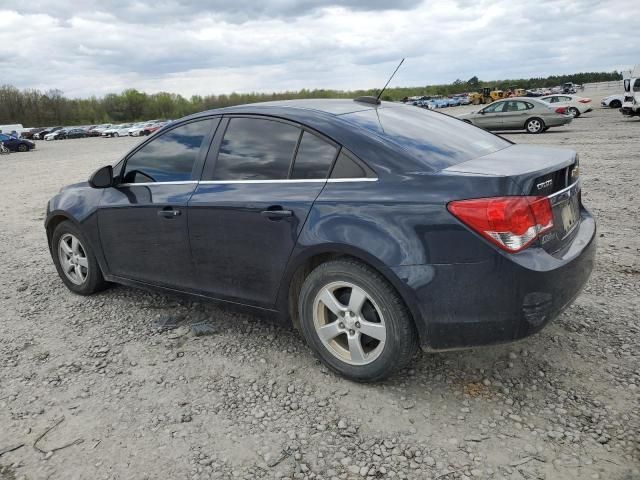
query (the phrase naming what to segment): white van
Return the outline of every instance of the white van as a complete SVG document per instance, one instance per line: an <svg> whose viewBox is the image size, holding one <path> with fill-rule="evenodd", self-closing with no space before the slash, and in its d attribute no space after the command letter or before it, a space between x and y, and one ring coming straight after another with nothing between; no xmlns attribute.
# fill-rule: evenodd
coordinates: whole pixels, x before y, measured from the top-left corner
<svg viewBox="0 0 640 480"><path fill-rule="evenodd" d="M15 135L19 137L23 130L25 130L22 124L11 124L7 125L0 125L0 133L9 134L13 134L15 131Z"/></svg>

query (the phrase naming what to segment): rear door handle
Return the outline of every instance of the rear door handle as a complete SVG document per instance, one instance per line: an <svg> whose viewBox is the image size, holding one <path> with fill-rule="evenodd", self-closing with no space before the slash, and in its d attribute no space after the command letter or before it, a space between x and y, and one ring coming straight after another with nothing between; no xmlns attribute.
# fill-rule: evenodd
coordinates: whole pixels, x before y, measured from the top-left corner
<svg viewBox="0 0 640 480"><path fill-rule="evenodd" d="M177 209L173 209L172 207L166 207L157 212L158 216L165 217L163 218L171 219L181 215L181 211Z"/></svg>
<svg viewBox="0 0 640 480"><path fill-rule="evenodd" d="M293 216L293 212L290 210L276 209L272 209L274 210L266 210L261 212L261 216L268 218L272 218L272 219L289 217Z"/></svg>

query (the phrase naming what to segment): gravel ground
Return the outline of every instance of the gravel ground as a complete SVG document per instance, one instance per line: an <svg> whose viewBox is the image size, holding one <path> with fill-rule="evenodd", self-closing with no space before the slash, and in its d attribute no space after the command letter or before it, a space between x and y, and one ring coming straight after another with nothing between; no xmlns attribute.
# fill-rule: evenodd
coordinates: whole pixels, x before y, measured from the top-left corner
<svg viewBox="0 0 640 480"><path fill-rule="evenodd" d="M116 159L139 141L132 138L40 142L35 152L0 157L2 202L0 214L0 479L55 479L362 478L465 479L472 478L537 479L640 479L640 381L639 332L640 290L638 194L640 187L640 121L623 119L618 112L597 109L568 125L541 135L507 134L515 142L566 145L580 152L584 202L597 218L600 238L597 265L589 284L573 306L541 333L516 344L440 354L420 354L410 369L379 385L360 385L341 379L321 366L296 332L252 316L233 313L220 308L117 286L88 299L71 294L58 278L47 249L43 225L45 202L64 184L86 179L93 169ZM175 330L159 331L152 322L166 314L182 317L182 324ZM213 335L195 336L189 325L207 318L217 327ZM25 445L7 454L3 448ZM43 439L39 436L57 424Z"/></svg>

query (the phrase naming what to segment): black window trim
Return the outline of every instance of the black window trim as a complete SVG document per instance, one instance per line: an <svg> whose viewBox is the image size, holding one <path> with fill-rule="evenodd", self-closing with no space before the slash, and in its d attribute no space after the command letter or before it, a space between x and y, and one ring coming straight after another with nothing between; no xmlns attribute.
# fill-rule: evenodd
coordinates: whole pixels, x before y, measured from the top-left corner
<svg viewBox="0 0 640 480"><path fill-rule="evenodd" d="M197 184L201 176L207 154L211 146L212 141L222 122L222 115L208 115L186 120L179 123L172 124L165 130L153 135L124 156L120 161L115 164L114 168L123 162L115 182L115 187L149 186L156 185L178 185ZM122 175L126 170L127 163L131 157L151 142L167 134L175 129L188 124L207 120L213 120L212 128L204 137L192 169L190 180L155 182L121 183ZM218 123L214 123L217 119Z"/></svg>

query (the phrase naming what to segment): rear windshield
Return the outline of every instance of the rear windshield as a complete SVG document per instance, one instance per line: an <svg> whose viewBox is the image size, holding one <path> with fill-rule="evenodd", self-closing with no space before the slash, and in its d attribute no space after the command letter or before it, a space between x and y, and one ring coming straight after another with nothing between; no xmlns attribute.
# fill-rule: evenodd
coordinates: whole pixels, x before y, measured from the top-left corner
<svg viewBox="0 0 640 480"><path fill-rule="evenodd" d="M411 154L436 170L440 170L508 147L511 143L497 136L446 115L411 106L385 107L346 114L343 118L394 142Z"/></svg>

